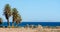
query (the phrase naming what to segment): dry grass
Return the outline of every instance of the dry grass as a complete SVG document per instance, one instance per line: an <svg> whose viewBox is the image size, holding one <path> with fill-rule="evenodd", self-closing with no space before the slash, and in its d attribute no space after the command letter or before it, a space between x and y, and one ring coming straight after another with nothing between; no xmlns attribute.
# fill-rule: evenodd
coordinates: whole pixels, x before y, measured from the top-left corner
<svg viewBox="0 0 60 32"><path fill-rule="evenodd" d="M34 28L27 28L29 27L24 28L24 27L17 28L11 27L13 28L0 28L0 32L60 32L60 29L54 29L48 28L44 28L40 26L39 27L32 29Z"/></svg>

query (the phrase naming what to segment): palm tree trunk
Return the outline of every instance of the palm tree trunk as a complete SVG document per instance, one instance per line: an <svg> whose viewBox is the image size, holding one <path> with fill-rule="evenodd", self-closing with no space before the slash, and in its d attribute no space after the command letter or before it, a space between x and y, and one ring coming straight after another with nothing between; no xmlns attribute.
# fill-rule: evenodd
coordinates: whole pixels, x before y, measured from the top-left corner
<svg viewBox="0 0 60 32"><path fill-rule="evenodd" d="M14 26L14 20L12 23L12 26Z"/></svg>
<svg viewBox="0 0 60 32"><path fill-rule="evenodd" d="M7 19L8 25L9 26L10 26L9 19Z"/></svg>

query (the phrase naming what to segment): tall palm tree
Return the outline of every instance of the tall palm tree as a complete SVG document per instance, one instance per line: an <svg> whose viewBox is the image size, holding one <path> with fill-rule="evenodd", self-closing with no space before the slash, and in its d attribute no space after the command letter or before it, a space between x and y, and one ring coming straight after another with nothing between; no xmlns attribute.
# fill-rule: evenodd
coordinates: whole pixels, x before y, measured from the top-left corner
<svg viewBox="0 0 60 32"><path fill-rule="evenodd" d="M21 16L20 14L19 16L17 9L15 8L11 9L14 11L12 12L13 18L13 23L16 22L18 24L22 21Z"/></svg>
<svg viewBox="0 0 60 32"><path fill-rule="evenodd" d="M10 25L9 20L10 15L11 17L11 8L9 4L6 4L4 10L4 14L8 22L8 27Z"/></svg>

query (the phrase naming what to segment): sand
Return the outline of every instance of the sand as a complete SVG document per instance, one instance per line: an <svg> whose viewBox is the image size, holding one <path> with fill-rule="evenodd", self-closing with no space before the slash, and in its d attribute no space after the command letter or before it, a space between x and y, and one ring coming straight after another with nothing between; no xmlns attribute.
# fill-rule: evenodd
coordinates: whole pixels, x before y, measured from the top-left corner
<svg viewBox="0 0 60 32"><path fill-rule="evenodd" d="M0 28L0 32L36 32L32 29L28 28L29 29L23 28Z"/></svg>
<svg viewBox="0 0 60 32"><path fill-rule="evenodd" d="M40 27L34 28L30 28L26 27L28 28L20 27L22 28L0 28L0 32L60 32L60 29L53 29Z"/></svg>

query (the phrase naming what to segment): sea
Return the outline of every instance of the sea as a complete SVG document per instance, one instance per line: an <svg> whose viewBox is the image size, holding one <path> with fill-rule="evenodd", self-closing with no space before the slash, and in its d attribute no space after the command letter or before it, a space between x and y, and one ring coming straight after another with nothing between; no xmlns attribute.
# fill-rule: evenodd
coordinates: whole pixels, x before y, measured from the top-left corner
<svg viewBox="0 0 60 32"><path fill-rule="evenodd" d="M18 24L14 23L14 25L23 26L29 25L33 25L38 26L38 25L47 26L60 26L60 22L22 22ZM2 22L4 23L0 24L0 26L8 26L7 22ZM12 22L10 22L10 26L12 26Z"/></svg>

